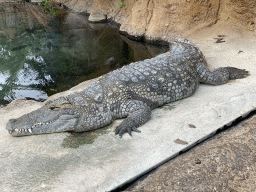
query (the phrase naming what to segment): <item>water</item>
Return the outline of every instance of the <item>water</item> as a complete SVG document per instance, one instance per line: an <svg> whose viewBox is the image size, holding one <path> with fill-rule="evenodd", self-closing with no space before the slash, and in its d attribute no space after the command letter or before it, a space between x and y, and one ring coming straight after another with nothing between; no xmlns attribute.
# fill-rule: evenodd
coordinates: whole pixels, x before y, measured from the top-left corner
<svg viewBox="0 0 256 192"><path fill-rule="evenodd" d="M53 20L52 17L40 19L39 11L35 11L35 5L26 4L26 6L11 4L0 4L0 105L6 104L15 99L26 97L33 98L37 100L44 99L53 94L69 89L83 81L97 77L110 71L135 61L146 59L167 51L167 47L162 47L139 43L130 40L120 35L117 27L109 23L103 24L94 24L88 23L86 16L69 13L65 14L60 20Z"/></svg>

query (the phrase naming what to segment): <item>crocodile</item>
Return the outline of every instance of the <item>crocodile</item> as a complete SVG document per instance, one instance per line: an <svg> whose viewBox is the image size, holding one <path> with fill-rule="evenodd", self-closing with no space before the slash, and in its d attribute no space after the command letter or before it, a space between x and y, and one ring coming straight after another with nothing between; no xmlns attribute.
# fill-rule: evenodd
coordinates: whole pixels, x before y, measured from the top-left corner
<svg viewBox="0 0 256 192"><path fill-rule="evenodd" d="M16 119L10 119L7 124L6 128L12 136L19 136L69 131L78 132L82 132L97 129L106 126L116 119L125 118L120 125L115 128L115 133L121 136L125 133L132 135L132 131L139 132L138 127L146 123L151 117L151 110L165 104L191 96L197 89L200 83L215 85L225 84L230 80L244 78L248 76L249 72L244 69L240 69L232 67L224 67L218 68L212 71L208 69L206 60L204 56L197 46L185 39L177 39L169 42L170 47L170 51L157 56L153 58L142 61L135 62L121 68L108 73L94 80L82 91L65 96L60 97L52 101L48 101L40 108Z"/></svg>

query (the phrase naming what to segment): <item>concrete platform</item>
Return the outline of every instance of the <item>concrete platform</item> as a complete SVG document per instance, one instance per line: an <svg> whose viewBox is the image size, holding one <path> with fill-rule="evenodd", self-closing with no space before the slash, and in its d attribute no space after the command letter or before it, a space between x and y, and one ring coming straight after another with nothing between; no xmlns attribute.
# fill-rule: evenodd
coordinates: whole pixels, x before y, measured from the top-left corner
<svg viewBox="0 0 256 192"><path fill-rule="evenodd" d="M91 132L78 134L64 133L40 135L25 137L11 137L5 129L5 125L10 118L15 118L38 108L43 105L34 101L18 100L13 102L5 108L0 109L0 191L7 191L73 191L98 191L109 191L135 178L178 154L181 151L191 147L199 141L215 133L219 128L229 124L240 116L244 116L256 108L256 40L254 32L234 31L232 27L225 30L225 43L214 43L214 37L224 33L220 25L205 30L203 34L191 38L201 49L207 58L209 65L213 68L228 66L243 68L249 70L251 75L247 79L236 80L220 86L200 85L199 89L192 97L166 105L153 111L151 121L140 127L141 133L133 133L133 138L126 134L121 138L114 135L113 130L122 120L117 121L105 128ZM68 91L48 98L53 99L59 96L82 90L89 82L85 82Z"/></svg>

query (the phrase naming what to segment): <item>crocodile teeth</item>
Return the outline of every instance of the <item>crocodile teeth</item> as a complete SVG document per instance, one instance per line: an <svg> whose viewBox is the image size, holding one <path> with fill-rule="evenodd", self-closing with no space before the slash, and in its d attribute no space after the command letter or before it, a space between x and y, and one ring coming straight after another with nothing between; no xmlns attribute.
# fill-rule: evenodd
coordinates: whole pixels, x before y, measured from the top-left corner
<svg viewBox="0 0 256 192"><path fill-rule="evenodd" d="M32 133L32 129L30 128L27 130L31 133Z"/></svg>

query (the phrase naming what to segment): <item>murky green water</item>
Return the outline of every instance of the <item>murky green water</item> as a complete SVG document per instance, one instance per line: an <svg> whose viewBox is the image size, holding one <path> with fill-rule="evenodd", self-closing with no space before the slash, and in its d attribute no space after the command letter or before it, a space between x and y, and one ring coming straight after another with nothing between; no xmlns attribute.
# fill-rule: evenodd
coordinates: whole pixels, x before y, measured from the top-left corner
<svg viewBox="0 0 256 192"><path fill-rule="evenodd" d="M119 35L118 28L108 23L104 24L90 24L85 16L69 13L63 18L62 23L58 20L53 20L45 25L30 7L14 6L11 4L0 6L0 104L6 104L15 99L24 97L28 97L36 99L44 99L51 95L68 89L83 81L97 77L117 68L135 61L146 59L167 51L167 47L159 47L135 42Z"/></svg>

